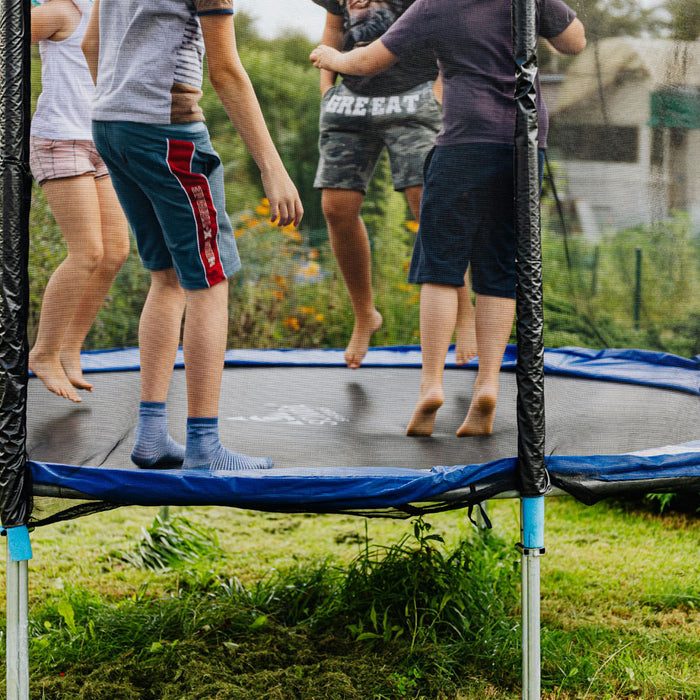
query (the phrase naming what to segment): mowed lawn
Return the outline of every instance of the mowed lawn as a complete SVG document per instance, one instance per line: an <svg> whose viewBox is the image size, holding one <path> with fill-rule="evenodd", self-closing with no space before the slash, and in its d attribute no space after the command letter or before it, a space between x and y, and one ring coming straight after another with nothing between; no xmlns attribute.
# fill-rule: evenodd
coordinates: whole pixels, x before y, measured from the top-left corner
<svg viewBox="0 0 700 700"><path fill-rule="evenodd" d="M546 554L542 559L543 691L544 698L700 698L700 520L695 514L656 514L641 507L609 502L586 508L569 497L547 499ZM264 514L220 508L189 508L170 511L211 532L221 549L204 561L155 572L139 568L122 558L133 551L158 510L129 507L39 529L33 533L34 560L30 563L30 602L32 619L45 619L47 608L62 610L59 620L68 625L75 596L91 596L91 608L172 599L198 588L210 590L213 584L252 586L275 572L302 572L324 562L341 570L373 545L390 546L413 532L413 520L371 520L350 516ZM519 698L519 610L516 603L509 615L509 630L500 649L475 648L458 681L437 682L429 676L448 666L456 646L436 640L431 646L431 664L419 659L406 667L405 639L373 640L350 639L346 629L337 629L337 651L330 650L325 632L324 665L335 652L343 660L320 689L312 681L316 649L313 644L291 664L286 656L263 661L267 678L257 693L230 685L215 685L216 675L227 676L226 657L202 672L212 681L209 697L332 698ZM38 697L89 698L80 680L115 673L111 665L86 653L83 663L51 665L52 625L44 620L43 627L34 623L32 686ZM464 510L425 517L448 554L475 531ZM169 644L170 669L178 668L178 652L185 667L192 640L179 639L180 653L168 642L126 652L112 662L135 664L147 676L155 658ZM488 507L496 536L510 549L519 539L518 501L492 501ZM204 698L184 680L182 667L171 685L161 685L159 690L144 690L144 679L131 695L122 681L116 697ZM103 633L94 623L72 622L75 634L96 639ZM96 684L91 698L104 697ZM245 674L255 671L247 659Z"/></svg>

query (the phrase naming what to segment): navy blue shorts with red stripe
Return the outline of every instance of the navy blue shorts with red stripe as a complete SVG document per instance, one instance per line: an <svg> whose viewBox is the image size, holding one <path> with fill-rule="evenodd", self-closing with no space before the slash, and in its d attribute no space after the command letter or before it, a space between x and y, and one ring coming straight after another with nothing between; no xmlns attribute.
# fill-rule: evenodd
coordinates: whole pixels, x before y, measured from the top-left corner
<svg viewBox="0 0 700 700"><path fill-rule="evenodd" d="M240 269L241 265L230 220L226 214L222 163L210 142L207 128L202 122L172 125L156 125L131 122L93 122L93 138L99 153L107 165L113 185L136 239L140 257L146 269L156 272L174 267L182 288L201 289L210 287L228 278Z"/></svg>

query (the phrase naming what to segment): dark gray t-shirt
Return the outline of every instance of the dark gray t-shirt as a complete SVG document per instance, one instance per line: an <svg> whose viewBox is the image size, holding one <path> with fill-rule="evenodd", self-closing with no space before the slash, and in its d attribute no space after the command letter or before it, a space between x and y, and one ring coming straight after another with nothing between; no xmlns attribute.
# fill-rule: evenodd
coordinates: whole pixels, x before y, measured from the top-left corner
<svg viewBox="0 0 700 700"><path fill-rule="evenodd" d="M344 39L342 50L347 52L358 46L364 46L379 38L416 0L312 0L332 14L344 17ZM435 56L429 48L422 46L414 46L414 50L397 64L389 69L375 76L366 77L346 75L342 76L346 86L357 94L369 96L385 96L399 94L427 81L434 80L438 72Z"/></svg>
<svg viewBox="0 0 700 700"><path fill-rule="evenodd" d="M427 42L436 54L444 85L443 104L443 127L435 142L439 145L452 145L472 142L513 143L515 124L515 71L511 34L511 0L417 0L380 39L386 48L402 60ZM560 0L536 0L539 36L552 39L562 33L576 17L575 12ZM539 145L546 148L548 118L537 80L537 104L539 112Z"/></svg>

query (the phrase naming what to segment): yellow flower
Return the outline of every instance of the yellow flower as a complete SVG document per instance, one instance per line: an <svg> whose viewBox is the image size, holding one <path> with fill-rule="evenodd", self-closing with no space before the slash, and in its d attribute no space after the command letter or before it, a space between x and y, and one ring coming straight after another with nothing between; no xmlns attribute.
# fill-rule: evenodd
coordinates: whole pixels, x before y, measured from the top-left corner
<svg viewBox="0 0 700 700"><path fill-rule="evenodd" d="M247 224L248 228L253 228L259 225L259 220L254 218L250 218L247 220Z"/></svg>
<svg viewBox="0 0 700 700"><path fill-rule="evenodd" d="M397 287L400 291L413 292L414 290L414 286L410 284L402 283L398 283Z"/></svg>
<svg viewBox="0 0 700 700"><path fill-rule="evenodd" d="M413 233L417 232L419 227L419 223L416 221L406 221L405 224L406 228Z"/></svg>
<svg viewBox="0 0 700 700"><path fill-rule="evenodd" d="M318 322L322 322L324 319L324 315L320 313L316 313L315 317Z"/></svg>
<svg viewBox="0 0 700 700"><path fill-rule="evenodd" d="M243 228L239 228L235 230L234 235L237 238L241 236L245 232Z"/></svg>
<svg viewBox="0 0 700 700"><path fill-rule="evenodd" d="M286 227L282 228L283 234L288 238L296 242L301 242L301 234L296 230L292 226L291 230L290 227Z"/></svg>
<svg viewBox="0 0 700 700"><path fill-rule="evenodd" d="M402 265L405 272L409 272L408 271L410 268L410 260L405 260Z"/></svg>
<svg viewBox="0 0 700 700"><path fill-rule="evenodd" d="M260 205L255 208L255 213L262 217L266 217L269 216L270 212L270 208L262 205Z"/></svg>
<svg viewBox="0 0 700 700"><path fill-rule="evenodd" d="M268 199L265 197L266 198L262 198L261 203L263 206L268 208L270 207L270 203Z"/></svg>
<svg viewBox="0 0 700 700"><path fill-rule="evenodd" d="M308 314L313 314L316 310L312 307L300 307L300 311L303 313Z"/></svg>
<svg viewBox="0 0 700 700"><path fill-rule="evenodd" d="M320 271L320 265L314 261L310 261L301 269L301 273L307 278L311 277L315 277Z"/></svg>

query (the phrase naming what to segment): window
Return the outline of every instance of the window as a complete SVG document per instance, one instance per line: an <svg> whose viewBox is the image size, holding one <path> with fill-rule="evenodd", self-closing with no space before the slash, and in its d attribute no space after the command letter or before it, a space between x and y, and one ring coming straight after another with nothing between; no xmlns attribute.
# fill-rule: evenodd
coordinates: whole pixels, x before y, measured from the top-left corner
<svg viewBox="0 0 700 700"><path fill-rule="evenodd" d="M561 124L554 122L551 125L548 140L550 146L558 150L564 159L573 160L634 163L638 161L638 127L579 124Z"/></svg>

